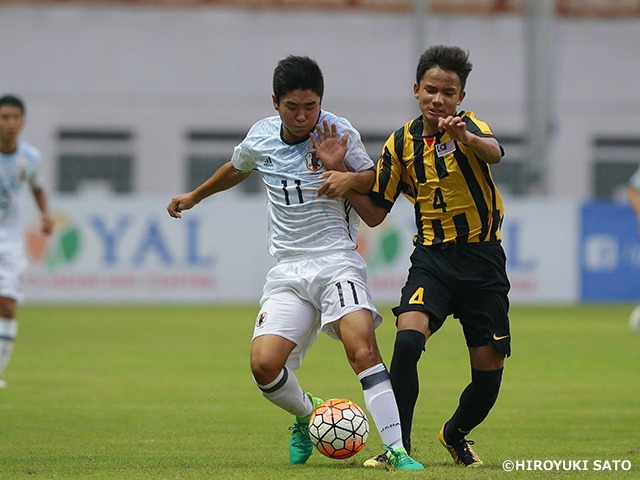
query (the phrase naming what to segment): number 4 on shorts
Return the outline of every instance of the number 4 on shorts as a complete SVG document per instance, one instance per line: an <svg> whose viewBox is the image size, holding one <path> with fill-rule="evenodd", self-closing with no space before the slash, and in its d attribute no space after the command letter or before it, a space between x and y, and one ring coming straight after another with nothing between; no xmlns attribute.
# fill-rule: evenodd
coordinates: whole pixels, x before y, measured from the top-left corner
<svg viewBox="0 0 640 480"><path fill-rule="evenodd" d="M424 288L423 287L419 287L414 293L410 299L408 304L420 304L420 305L424 304L423 297L424 292Z"/></svg>

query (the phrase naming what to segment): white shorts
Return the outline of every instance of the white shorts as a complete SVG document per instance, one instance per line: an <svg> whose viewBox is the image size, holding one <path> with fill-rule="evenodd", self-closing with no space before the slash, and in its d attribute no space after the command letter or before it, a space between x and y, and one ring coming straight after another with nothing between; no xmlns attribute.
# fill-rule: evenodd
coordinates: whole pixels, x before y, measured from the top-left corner
<svg viewBox="0 0 640 480"><path fill-rule="evenodd" d="M253 336L253 338L267 334L278 335L297 344L287 362L287 366L294 370L299 368L305 355L316 340L321 330L338 340L331 323L350 313L364 309L371 311L375 328L381 324L383 318L374 306L366 281L366 263L356 251L349 251L291 260L281 260L267 275Z"/></svg>
<svg viewBox="0 0 640 480"><path fill-rule="evenodd" d="M24 300L23 281L24 274L28 266L28 261L24 251L20 248L14 249L0 249L0 296L11 298L19 303Z"/></svg>

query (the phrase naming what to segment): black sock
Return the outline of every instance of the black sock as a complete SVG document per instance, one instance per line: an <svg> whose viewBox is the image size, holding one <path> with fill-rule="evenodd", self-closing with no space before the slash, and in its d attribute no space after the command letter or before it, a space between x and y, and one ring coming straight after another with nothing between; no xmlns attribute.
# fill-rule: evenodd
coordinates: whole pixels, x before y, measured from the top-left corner
<svg viewBox="0 0 640 480"><path fill-rule="evenodd" d="M390 378L398 406L400 417L403 445L408 453L411 449L410 439L413 415L419 391L417 363L424 349L426 340L424 334L415 330L402 330L397 333L390 369Z"/></svg>
<svg viewBox="0 0 640 480"><path fill-rule="evenodd" d="M445 438L449 444L458 442L464 438L469 432L483 421L487 416L497 399L501 383L503 369L487 371L472 369L472 381L461 394L458 408L446 425L445 434Z"/></svg>

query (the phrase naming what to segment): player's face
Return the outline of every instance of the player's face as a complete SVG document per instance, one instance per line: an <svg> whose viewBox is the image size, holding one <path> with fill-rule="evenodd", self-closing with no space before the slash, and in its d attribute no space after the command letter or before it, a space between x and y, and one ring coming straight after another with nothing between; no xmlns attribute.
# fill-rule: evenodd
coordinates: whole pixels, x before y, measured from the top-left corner
<svg viewBox="0 0 640 480"><path fill-rule="evenodd" d="M414 83L414 94L419 103L419 107L423 115L424 121L424 133L428 135L435 135L438 131L438 119L454 115L465 95L461 88L460 80L457 74L452 71L447 71L435 67L426 71L419 85Z"/></svg>
<svg viewBox="0 0 640 480"><path fill-rule="evenodd" d="M280 97L279 102L276 101L275 94L273 97L274 108L278 111L283 123L283 132L284 140L289 143L297 143L310 138L309 134L315 127L319 118L321 106L321 100L319 96L310 90L295 90Z"/></svg>
<svg viewBox="0 0 640 480"><path fill-rule="evenodd" d="M12 144L16 142L24 122L22 110L18 107L13 105L2 105L0 108L0 141L3 143L7 143Z"/></svg>

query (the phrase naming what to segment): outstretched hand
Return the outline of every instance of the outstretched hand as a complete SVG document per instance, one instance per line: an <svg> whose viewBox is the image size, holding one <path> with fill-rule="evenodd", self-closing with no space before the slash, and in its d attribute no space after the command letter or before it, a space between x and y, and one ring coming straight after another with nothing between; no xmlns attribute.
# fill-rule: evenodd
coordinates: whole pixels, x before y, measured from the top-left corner
<svg viewBox="0 0 640 480"><path fill-rule="evenodd" d="M338 137L337 126L333 123L330 128L328 121L324 119L322 127L316 124L315 132L310 132L310 138L318 156L329 170L347 171L344 165L344 159L346 155L348 147L348 142L349 132L345 133L341 139Z"/></svg>
<svg viewBox="0 0 640 480"><path fill-rule="evenodd" d="M468 141L469 133L467 130L466 124L461 117L457 116L449 116L445 118L439 118L438 123L438 129L446 131L452 139L461 143L466 144Z"/></svg>

